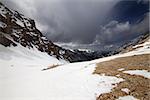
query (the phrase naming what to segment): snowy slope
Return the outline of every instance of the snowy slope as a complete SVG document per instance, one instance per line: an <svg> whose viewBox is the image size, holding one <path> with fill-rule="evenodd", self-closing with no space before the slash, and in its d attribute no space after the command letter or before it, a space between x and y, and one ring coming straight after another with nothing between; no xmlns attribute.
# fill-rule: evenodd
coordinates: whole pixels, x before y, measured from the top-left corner
<svg viewBox="0 0 150 100"><path fill-rule="evenodd" d="M98 96L103 93L111 92L111 89L117 85L115 84L125 80L113 76L109 76L92 74L95 68L95 64L99 62L110 60L115 58L135 55L144 54L149 54L150 52L150 43L149 41L145 43L144 43L142 48L137 49L134 51L125 54L121 54L109 57L99 59L91 61L74 63L70 63L48 70L44 71L40 71L43 67L53 63L63 63L52 57L50 57L46 54L33 49L33 50L29 51L29 50L23 47L14 47L6 48L2 46L0 46L0 57L1 55L0 62L0 99L3 100L95 100L97 96Z"/></svg>
<svg viewBox="0 0 150 100"><path fill-rule="evenodd" d="M5 47L2 45L0 45L0 65L1 67L5 66L9 66L14 67L19 65L20 66L27 66L34 67L34 66L36 67L37 65L42 67L44 68L48 66L49 65L58 64L62 64L67 63L67 62L63 60L59 60L54 57L50 56L46 53L41 52L34 47L29 49L22 46L18 44L19 45L15 47L13 46L9 47Z"/></svg>

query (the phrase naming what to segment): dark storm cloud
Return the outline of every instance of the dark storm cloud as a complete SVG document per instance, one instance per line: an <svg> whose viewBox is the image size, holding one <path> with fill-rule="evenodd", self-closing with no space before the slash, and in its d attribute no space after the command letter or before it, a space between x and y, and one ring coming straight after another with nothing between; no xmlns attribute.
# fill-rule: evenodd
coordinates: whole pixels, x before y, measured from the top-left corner
<svg viewBox="0 0 150 100"><path fill-rule="evenodd" d="M109 11L118 0L114 1L115 0L5 0L5 3L14 8L15 7L23 12L25 12L25 16L26 15L35 19L38 24L39 27L46 36L50 39L55 42L73 42L81 44L89 44L93 42L97 33L98 33L100 24L105 20L105 17Z"/></svg>
<svg viewBox="0 0 150 100"><path fill-rule="evenodd" d="M138 20L140 21L134 24L129 23L128 21L126 22L111 21L107 24L105 25L101 25L99 29L99 33L97 34L93 43L89 44L75 44L71 43L67 44L66 42L66 44L58 43L59 45L67 48L72 47L72 49L82 48L82 49L99 50L107 50L114 49L120 45L121 45L128 41L133 39L138 36L144 33L148 32L149 28L149 13L147 13L146 15L145 13L143 20Z"/></svg>
<svg viewBox="0 0 150 100"><path fill-rule="evenodd" d="M97 33L98 33L99 29L98 30L100 23L104 22L103 21L105 16L114 3L115 2L110 1L110 0L106 2L102 1L89 1L85 0L77 1L70 1L62 0L58 2L50 2L46 4L43 2L41 2L45 4L37 3L39 4L35 4L38 12L42 12L40 13L36 13L39 18L37 19L42 19L38 21L43 25L47 25L48 27L45 31L47 37L55 42L73 42L81 44L89 44L93 42ZM42 9L43 7L44 4L45 9Z"/></svg>
<svg viewBox="0 0 150 100"><path fill-rule="evenodd" d="M95 39L96 44L97 43L106 44L112 44L116 42L121 40L126 37L126 36L129 32L130 30L130 26L129 22L121 23L120 23L117 21L113 21L109 22L109 23L105 25L100 27L100 33L98 34L97 35Z"/></svg>
<svg viewBox="0 0 150 100"><path fill-rule="evenodd" d="M111 21L107 24L103 26L100 27L100 33L98 34L97 35L95 39L95 44L108 45L112 45L113 43L113 45L117 43L123 43L136 37L137 36L146 32L148 32L149 28L149 13L147 13L146 15L145 13L143 20L139 20L139 23L137 20L137 23L133 24L129 23L128 21L126 22Z"/></svg>

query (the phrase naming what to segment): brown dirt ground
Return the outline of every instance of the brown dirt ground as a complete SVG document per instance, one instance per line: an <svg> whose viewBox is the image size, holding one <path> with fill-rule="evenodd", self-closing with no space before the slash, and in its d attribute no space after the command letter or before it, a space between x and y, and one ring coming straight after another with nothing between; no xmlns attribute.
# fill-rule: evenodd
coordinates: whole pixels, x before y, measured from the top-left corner
<svg viewBox="0 0 150 100"><path fill-rule="evenodd" d="M150 79L144 77L139 75L132 75L124 73L122 71L118 71L118 69L123 68L125 69L123 71L128 70L146 70L150 71L150 54L142 54L144 55L139 55L128 57L119 58L112 60L104 62L98 63L95 72L94 70L94 74L104 74L110 76L115 76L119 78L123 78L125 81L118 83L116 87L111 90L113 91L109 93L101 94L98 98L97 96L97 100L114 100L118 98L121 96L131 95L138 99L143 100L150 100ZM120 90L123 88L127 88L131 91L128 94ZM118 76L119 75L121 76Z"/></svg>

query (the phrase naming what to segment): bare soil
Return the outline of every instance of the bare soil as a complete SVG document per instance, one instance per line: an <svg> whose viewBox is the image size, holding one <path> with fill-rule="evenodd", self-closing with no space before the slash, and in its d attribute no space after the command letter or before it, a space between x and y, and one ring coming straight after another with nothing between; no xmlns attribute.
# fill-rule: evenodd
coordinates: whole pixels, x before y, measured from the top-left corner
<svg viewBox="0 0 150 100"><path fill-rule="evenodd" d="M120 97L121 96L131 95L138 99L143 100L150 100L150 79L144 77L139 75L132 75L124 73L123 72L123 71L128 70L146 70L150 71L150 54L142 54L144 55L139 55L128 57L119 58L112 60L104 62L98 63L95 72L94 70L94 74L104 74L110 76L115 76L119 78L122 78L126 81L121 82L117 84L117 87L113 88L111 92L109 93L102 94L97 97L97 100L114 100ZM128 88L130 91L131 92L127 93L123 91L120 90L124 88ZM119 71L118 69L124 69Z"/></svg>

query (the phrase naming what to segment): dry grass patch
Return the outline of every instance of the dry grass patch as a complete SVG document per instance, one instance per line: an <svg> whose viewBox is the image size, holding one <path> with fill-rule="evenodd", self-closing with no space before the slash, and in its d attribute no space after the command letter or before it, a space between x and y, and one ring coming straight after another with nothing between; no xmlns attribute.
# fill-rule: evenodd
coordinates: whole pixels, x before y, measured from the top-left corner
<svg viewBox="0 0 150 100"><path fill-rule="evenodd" d="M56 64L52 64L54 65L50 65L46 68L42 69L42 71L51 69L62 65Z"/></svg>
<svg viewBox="0 0 150 100"><path fill-rule="evenodd" d="M98 97L97 96L97 100L114 100L118 98L121 96L131 95L141 100L149 100L150 96L150 79L148 79L142 76L138 75L132 75L124 73L121 71L130 70L146 70L150 71L150 54L142 54L144 55L140 55L128 57L119 58L109 61L98 63L96 69L94 73L97 74L104 74L110 76L115 76L120 78L124 78L122 79L126 80L120 83L116 85L118 86L114 88L113 87L112 92L108 93L102 94ZM127 93L123 91L120 90L124 88L128 88L130 91L131 92ZM118 69L124 69L119 71Z"/></svg>

